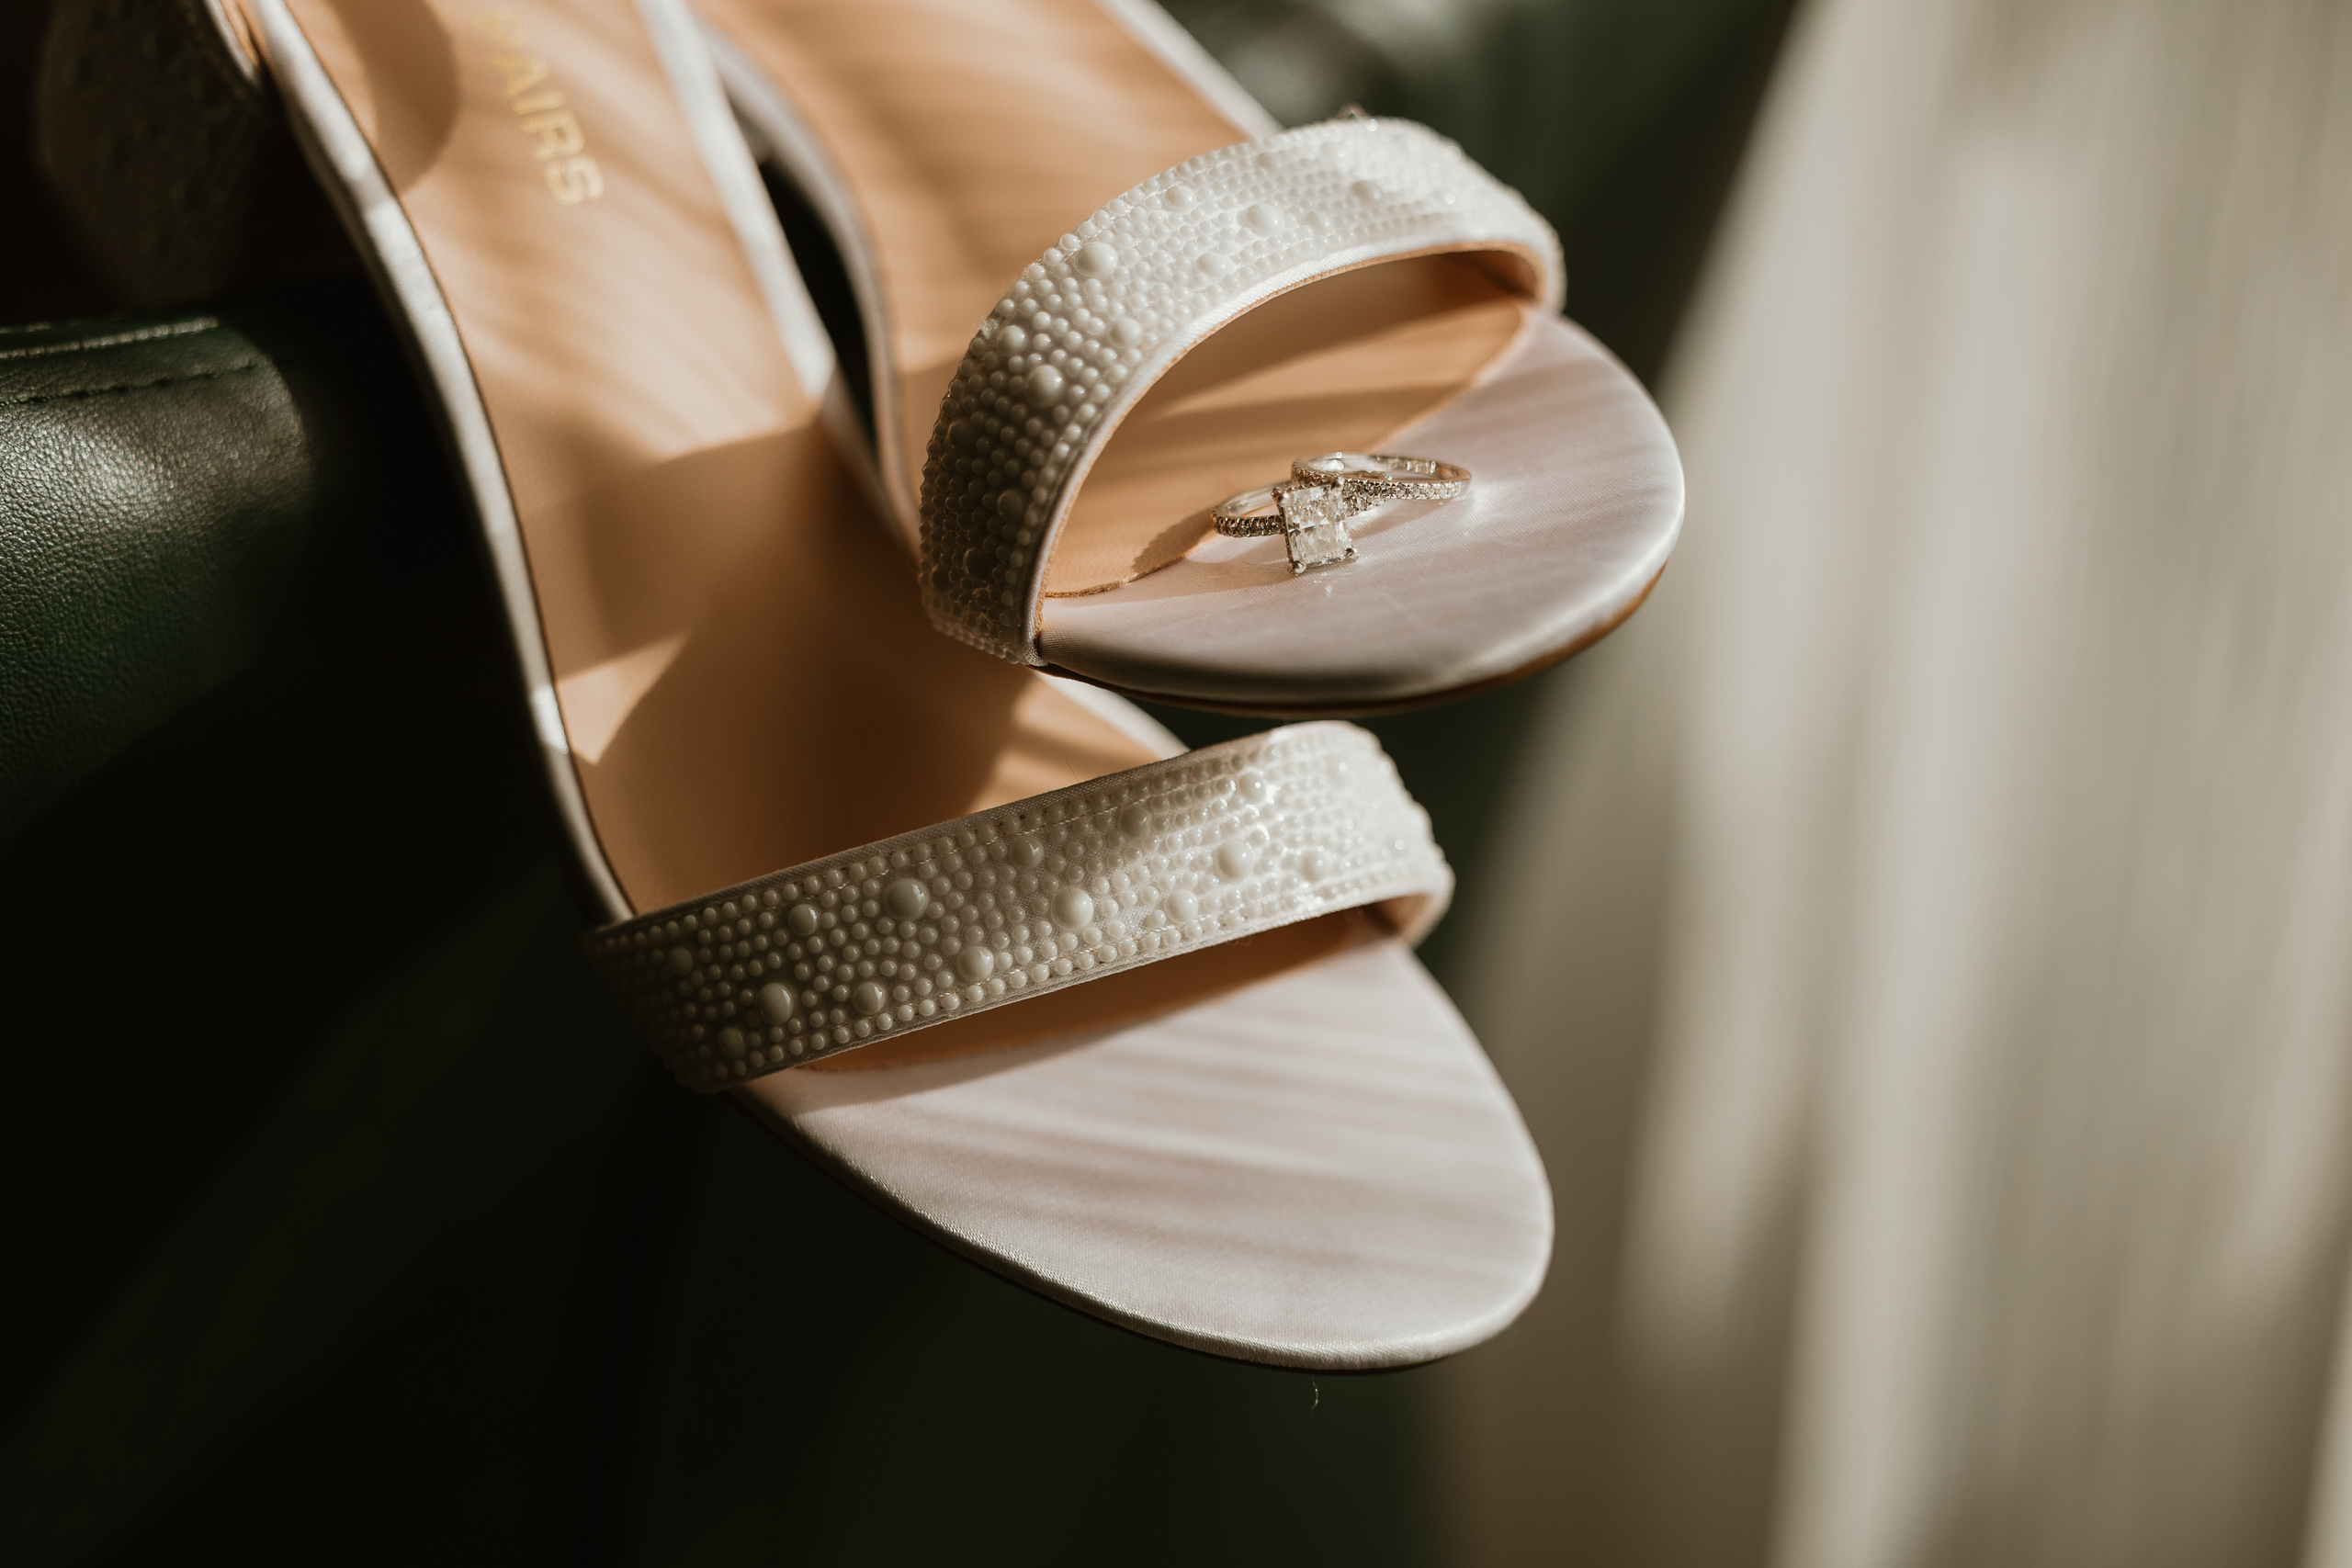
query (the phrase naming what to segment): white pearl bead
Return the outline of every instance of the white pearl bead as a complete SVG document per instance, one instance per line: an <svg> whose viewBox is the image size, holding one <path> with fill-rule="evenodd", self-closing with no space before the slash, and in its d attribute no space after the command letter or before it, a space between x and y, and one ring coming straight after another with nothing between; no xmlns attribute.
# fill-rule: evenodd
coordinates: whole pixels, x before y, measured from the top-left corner
<svg viewBox="0 0 2352 1568"><path fill-rule="evenodd" d="M691 974L695 966L693 954L686 947L673 947L669 953L669 963L673 972L682 977Z"/></svg>
<svg viewBox="0 0 2352 1568"><path fill-rule="evenodd" d="M730 1058L741 1057L746 1050L746 1039L740 1029L731 1025L721 1029L719 1036L720 1050Z"/></svg>
<svg viewBox="0 0 2352 1568"><path fill-rule="evenodd" d="M1043 849L1032 840L1021 839L1013 841L1008 848L1007 857L1009 863L1020 870L1034 870L1043 860Z"/></svg>
<svg viewBox="0 0 2352 1568"><path fill-rule="evenodd" d="M903 878L889 885L884 897L885 906L893 917L901 920L911 920L921 918L928 905L930 897L928 890L922 883L910 878Z"/></svg>
<svg viewBox="0 0 2352 1568"><path fill-rule="evenodd" d="M1261 202L1253 205L1243 212L1242 220L1248 227L1261 234L1272 234L1284 225L1288 216L1280 206L1272 203Z"/></svg>
<svg viewBox="0 0 2352 1568"><path fill-rule="evenodd" d="M1237 838L1219 844L1215 855L1215 863L1220 874L1229 880L1238 880L1249 874L1254 864L1254 857L1249 847Z"/></svg>
<svg viewBox="0 0 2352 1568"><path fill-rule="evenodd" d="M819 912L812 905L804 902L794 905L787 914L787 925L795 935L805 938L814 933L819 925Z"/></svg>
<svg viewBox="0 0 2352 1568"><path fill-rule="evenodd" d="M851 999L859 1012L870 1017L882 1011L888 1002L888 994L878 983L869 980L856 987Z"/></svg>
<svg viewBox="0 0 2352 1568"><path fill-rule="evenodd" d="M1168 918L1179 924L1189 924L1197 919L1199 911L1198 898L1192 891L1180 889L1168 895L1163 907Z"/></svg>
<svg viewBox="0 0 2352 1568"><path fill-rule="evenodd" d="M957 971L967 981L977 982L986 980L995 969L994 954L987 948L977 943L967 943L957 954L956 961Z"/></svg>
<svg viewBox="0 0 2352 1568"><path fill-rule="evenodd" d="M1141 343L1145 334L1141 324L1130 317L1120 317L1110 322L1109 334L1114 344L1122 348L1133 348Z"/></svg>
<svg viewBox="0 0 2352 1568"><path fill-rule="evenodd" d="M1111 246L1098 241L1082 246L1073 258L1072 266L1081 275L1093 277L1105 277L1117 270L1120 254Z"/></svg>
<svg viewBox="0 0 2352 1568"><path fill-rule="evenodd" d="M1152 815L1148 808L1138 802L1122 808L1117 818L1117 826L1122 834L1131 838L1139 838L1149 834L1153 826Z"/></svg>
<svg viewBox="0 0 2352 1568"><path fill-rule="evenodd" d="M760 988L756 995L756 999L763 1011L772 1023L781 1025L788 1021L794 1010L794 1003L791 992L782 983L771 982Z"/></svg>
<svg viewBox="0 0 2352 1568"><path fill-rule="evenodd" d="M1063 374L1051 364L1038 367L1028 375L1025 384L1030 400L1039 404L1049 404L1058 398L1064 385Z"/></svg>
<svg viewBox="0 0 2352 1568"><path fill-rule="evenodd" d="M1083 929L1092 919L1094 908L1093 898L1083 890L1075 886L1064 886L1055 892L1051 899L1051 911L1054 921L1065 930L1074 931Z"/></svg>

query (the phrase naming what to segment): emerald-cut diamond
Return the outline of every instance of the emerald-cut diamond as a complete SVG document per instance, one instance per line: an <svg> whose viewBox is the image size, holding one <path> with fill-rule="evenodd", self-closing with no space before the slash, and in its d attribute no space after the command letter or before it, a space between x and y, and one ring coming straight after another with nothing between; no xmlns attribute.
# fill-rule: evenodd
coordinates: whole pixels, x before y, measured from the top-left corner
<svg viewBox="0 0 2352 1568"><path fill-rule="evenodd" d="M1337 485L1311 485L1281 491L1278 502L1294 576L1311 568L1336 566L1355 559L1347 521L1355 510Z"/></svg>

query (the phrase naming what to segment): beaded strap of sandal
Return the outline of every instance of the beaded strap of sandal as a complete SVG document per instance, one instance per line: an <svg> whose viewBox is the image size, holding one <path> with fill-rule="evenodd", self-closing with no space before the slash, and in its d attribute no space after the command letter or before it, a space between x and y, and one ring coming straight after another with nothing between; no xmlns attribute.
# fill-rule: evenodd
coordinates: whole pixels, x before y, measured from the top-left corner
<svg viewBox="0 0 2352 1568"><path fill-rule="evenodd" d="M1049 559L1090 471L1127 413L1179 359L1253 308L1309 282L1390 258L1471 253L1514 291L1555 311L1565 288L1557 236L1521 197L1472 163L1455 144L1412 122L1353 117L1311 126L1203 154L1133 187L1077 226L1013 282L970 342L943 405L923 472L921 575L928 611L940 629L1009 660L1045 664L1036 636Z"/></svg>
<svg viewBox="0 0 2352 1568"><path fill-rule="evenodd" d="M597 931L588 950L672 1071L688 1088L713 1092L751 1077L1340 910L1377 906L1396 932L1416 940L1443 912L1453 880L1421 811L1371 735L1349 724L1299 724L1151 763L797 867Z"/></svg>

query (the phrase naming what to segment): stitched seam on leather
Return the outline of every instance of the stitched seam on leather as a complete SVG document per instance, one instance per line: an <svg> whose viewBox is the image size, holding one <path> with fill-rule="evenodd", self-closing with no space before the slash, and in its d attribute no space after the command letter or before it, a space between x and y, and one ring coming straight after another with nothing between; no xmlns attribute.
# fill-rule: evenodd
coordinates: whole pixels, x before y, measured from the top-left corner
<svg viewBox="0 0 2352 1568"><path fill-rule="evenodd" d="M0 408L23 407L206 381L243 372L273 368L285 361L258 358L206 371L149 378L60 392L32 394L22 397L0 399Z"/></svg>
<svg viewBox="0 0 2352 1568"><path fill-rule="evenodd" d="M119 346L219 331L221 324L218 319L208 317L70 342L10 349L0 348L0 361L37 358L90 349ZM27 332L45 330L45 325L19 329ZM5 341L6 333L0 333L0 341Z"/></svg>

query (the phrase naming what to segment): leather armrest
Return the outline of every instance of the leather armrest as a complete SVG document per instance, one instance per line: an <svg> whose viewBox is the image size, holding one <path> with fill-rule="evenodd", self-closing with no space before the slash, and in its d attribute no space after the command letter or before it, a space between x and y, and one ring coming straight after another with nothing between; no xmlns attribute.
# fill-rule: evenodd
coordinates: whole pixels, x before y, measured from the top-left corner
<svg viewBox="0 0 2352 1568"><path fill-rule="evenodd" d="M248 665L278 626L303 613L335 614L336 601L376 592L420 558L412 546L421 527L447 537L460 504L404 361L366 286L356 279L213 310L0 329L0 838L82 775Z"/></svg>

